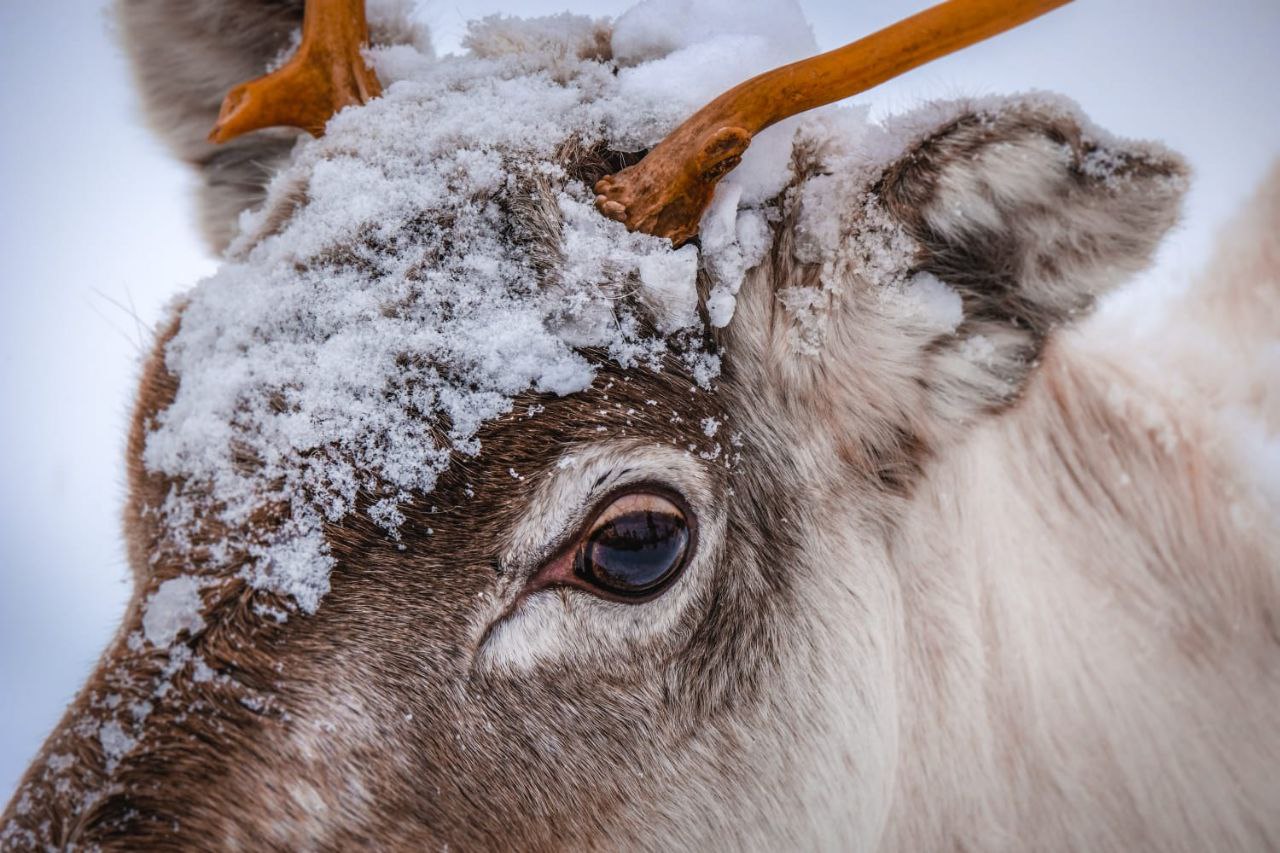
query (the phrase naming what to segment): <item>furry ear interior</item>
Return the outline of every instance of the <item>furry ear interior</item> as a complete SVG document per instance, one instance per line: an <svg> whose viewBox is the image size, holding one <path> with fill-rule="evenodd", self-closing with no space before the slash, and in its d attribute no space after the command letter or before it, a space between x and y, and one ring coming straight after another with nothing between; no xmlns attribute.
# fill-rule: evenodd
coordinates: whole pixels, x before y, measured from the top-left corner
<svg viewBox="0 0 1280 853"><path fill-rule="evenodd" d="M960 292L968 319L1010 323L1029 330L1037 341L1056 325L1090 307L1094 299L1147 265L1164 233L1175 223L1187 184L1187 167L1177 156L1156 145L1110 139L1084 126L1082 119L1055 105L1028 103L1003 106L993 112L971 111L934 133L886 171L877 190L882 202L921 247L920 271L930 273Z"/></svg>

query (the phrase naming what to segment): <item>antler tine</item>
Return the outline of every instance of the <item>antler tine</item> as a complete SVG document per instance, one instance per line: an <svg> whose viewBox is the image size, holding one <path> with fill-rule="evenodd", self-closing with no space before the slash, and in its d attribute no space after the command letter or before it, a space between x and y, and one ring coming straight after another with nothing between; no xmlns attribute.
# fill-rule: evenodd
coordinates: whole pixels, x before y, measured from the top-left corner
<svg viewBox="0 0 1280 853"><path fill-rule="evenodd" d="M790 116L855 95L927 62L1003 32L1065 4L1071 0L949 0L865 38L838 49L761 74L724 93L685 121L639 162L595 184L597 208L607 217L623 222L629 229L669 238L677 246L693 238L718 181L737 165L755 133Z"/></svg>
<svg viewBox="0 0 1280 853"><path fill-rule="evenodd" d="M306 0L301 45L289 62L274 72L235 87L225 98L217 121L209 136L212 142L221 143L253 130L282 125L297 127L319 136L330 118L345 106L365 103L381 94L380 82L361 56L361 50L368 42L368 29L363 0Z"/></svg>

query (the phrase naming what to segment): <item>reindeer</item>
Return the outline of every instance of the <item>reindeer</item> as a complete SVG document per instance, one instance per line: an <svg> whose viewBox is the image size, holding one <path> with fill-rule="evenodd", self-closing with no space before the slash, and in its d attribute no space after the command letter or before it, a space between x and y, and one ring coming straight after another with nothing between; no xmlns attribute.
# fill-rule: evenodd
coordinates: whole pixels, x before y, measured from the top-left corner
<svg viewBox="0 0 1280 853"><path fill-rule="evenodd" d="M216 554L234 524L256 534L289 524L291 498L175 532L175 519L199 516L201 495L148 456L148 443L188 381L171 349L199 302L177 308L143 372L129 444L125 525L136 590L117 637L16 791L0 831L5 849L450 849L1263 850L1280 848L1279 536L1274 492L1226 429L1274 435L1280 416L1273 362L1280 311L1280 174L1273 175L1211 271L1168 321L1181 335L1151 345L1072 330L1098 297L1143 267L1176 218L1188 168L1160 146L1113 139L1052 98L1014 98L931 106L896 120L898 148L874 154L825 119L796 130L789 185L771 202L768 251L746 270L729 323L696 323L686 345L710 347L722 363L704 384L675 349L626 367L602 350L586 350L595 378L575 394L528 390L477 428L478 453L449 453L432 488L401 500L394 535L369 512L378 497L360 488L355 510L323 518L327 589L308 606ZM283 122L321 133L334 106L369 101L330 123L377 122L379 83L360 57L366 30L359 3L311 1L301 59L232 95L211 144L204 139L224 92L284 51L303 14L298 2L120 0L120 21L152 119L178 155L199 169L205 236L252 274L269 275L269 243L318 203L319 188L289 178L297 131L249 129ZM564 139L549 178L498 193L516 238L540 247L538 271L563 263L561 190L592 185L605 216L682 241L691 239L714 189L791 91L807 109L889 72L867 64L865 47L818 60L831 74L768 74L714 102L645 158ZM549 80L571 61L611 69L608 25L585 22L557 50L520 60ZM323 249L326 268L368 276L372 231ZM991 3L944 3L942 29L991 35ZM478 57L528 49L515 32L471 42ZM373 43L412 41L411 26L374 20ZM358 145L332 131L342 157L372 157ZM266 103L281 89L298 108L283 116ZM925 51L892 51L896 67L923 61ZM703 304L716 284L698 270Z"/></svg>

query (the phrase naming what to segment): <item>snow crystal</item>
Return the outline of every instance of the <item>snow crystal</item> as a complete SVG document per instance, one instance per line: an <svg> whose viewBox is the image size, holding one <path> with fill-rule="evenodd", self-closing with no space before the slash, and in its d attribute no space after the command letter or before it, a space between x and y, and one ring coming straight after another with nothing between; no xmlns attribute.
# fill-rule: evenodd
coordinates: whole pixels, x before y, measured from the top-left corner
<svg viewBox="0 0 1280 853"><path fill-rule="evenodd" d="M762 262L772 245L772 231L764 216L757 210L741 208L743 188L735 183L723 183L718 187L712 203L701 221L700 230L701 243L706 254L706 264L713 286L706 303L709 323L716 328L728 326L736 307L736 296L749 270Z"/></svg>
<svg viewBox="0 0 1280 853"><path fill-rule="evenodd" d="M112 772L122 758L136 746L137 741L127 733L117 721L113 720L103 723L98 733L99 742L102 748L108 773Z"/></svg>
<svg viewBox="0 0 1280 853"><path fill-rule="evenodd" d="M549 69L554 72L562 70L569 75L573 73L569 66L574 60L600 59L608 53L609 27L606 21L563 12L559 14L536 18L511 17L499 14L469 23L463 45L473 56L485 58L517 57L524 67L532 69Z"/></svg>
<svg viewBox="0 0 1280 853"><path fill-rule="evenodd" d="M157 647L166 648L171 645L179 633L184 630L194 633L205 627L201 612L202 604L197 581L192 577L184 575L164 581L147 600L143 617L143 632L147 640Z"/></svg>
<svg viewBox="0 0 1280 853"><path fill-rule="evenodd" d="M192 680L196 683L207 683L213 680L215 676L214 670L200 657L195 657L192 662Z"/></svg>
<svg viewBox="0 0 1280 853"><path fill-rule="evenodd" d="M983 335L975 335L962 341L958 351L962 358L975 363L990 367L994 365L997 352L995 344L987 337Z"/></svg>
<svg viewBox="0 0 1280 853"><path fill-rule="evenodd" d="M916 314L930 329L952 333L964 320L962 300L957 292L932 274L921 272L912 277L908 282L905 293L916 309Z"/></svg>

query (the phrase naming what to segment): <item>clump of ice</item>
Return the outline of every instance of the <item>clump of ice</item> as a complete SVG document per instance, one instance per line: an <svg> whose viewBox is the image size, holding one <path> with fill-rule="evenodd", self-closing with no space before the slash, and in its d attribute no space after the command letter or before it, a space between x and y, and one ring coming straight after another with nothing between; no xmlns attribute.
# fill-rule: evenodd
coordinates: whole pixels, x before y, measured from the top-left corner
<svg viewBox="0 0 1280 853"><path fill-rule="evenodd" d="M111 773L122 758L136 746L136 740L125 731L118 721L111 720L101 725L98 733L99 741L102 749L107 772Z"/></svg>
<svg viewBox="0 0 1280 853"><path fill-rule="evenodd" d="M654 312L660 331L674 331L695 325L698 321L696 281L698 262L698 251L694 246L688 245L673 253L647 256L639 260L638 267L641 286L640 296Z"/></svg>
<svg viewBox="0 0 1280 853"><path fill-rule="evenodd" d="M143 633L148 641L157 647L169 647L181 631L197 632L205 626L201 613L202 604L197 581L192 577L184 575L164 581L147 600L143 616Z"/></svg>
<svg viewBox="0 0 1280 853"><path fill-rule="evenodd" d="M709 323L716 328L728 326L736 307L736 296L748 271L763 261L773 244L773 232L762 210L742 207L742 186L734 184L720 187L701 223L700 233L702 246L706 255L705 262L713 283L706 305Z"/></svg>
<svg viewBox="0 0 1280 853"><path fill-rule="evenodd" d="M963 304L960 296L956 291L932 274L925 272L921 272L914 275L908 282L904 292L905 297L911 302L917 316L925 326L935 331L953 333L964 320Z"/></svg>
<svg viewBox="0 0 1280 853"><path fill-rule="evenodd" d="M323 138L302 140L261 210L248 214L226 265L189 295L164 357L181 384L174 402L155 419L143 460L178 483L159 512L169 526L175 549L209 542L199 571L241 570L254 584L288 596L302 611L314 611L327 591L331 561L321 529L367 502L369 515L395 535L404 501L429 491L454 457L482 452L476 435L484 423L511 410L513 397L529 390L562 396L588 388L597 370L581 350L596 347L622 366L657 365L666 352L678 355L702 385L715 380L719 356L705 348L695 283L700 267L711 276L715 295L707 309L715 326L727 324L742 277L770 248L765 206L789 181L792 126L759 135L740 167L724 181L706 223L703 250L629 232L594 211L592 189L564 165L568 148L633 151L652 145L711 97L758 72L815 51L812 34L794 3L648 0L610 27L604 22L564 15L530 22L494 17L472 27L469 55L438 60L414 44L372 49L369 56L385 84L382 98L334 117ZM198 578L168 580L148 599L144 635L160 647L201 628ZM395 32L395 0L383 3L377 28Z"/></svg>

